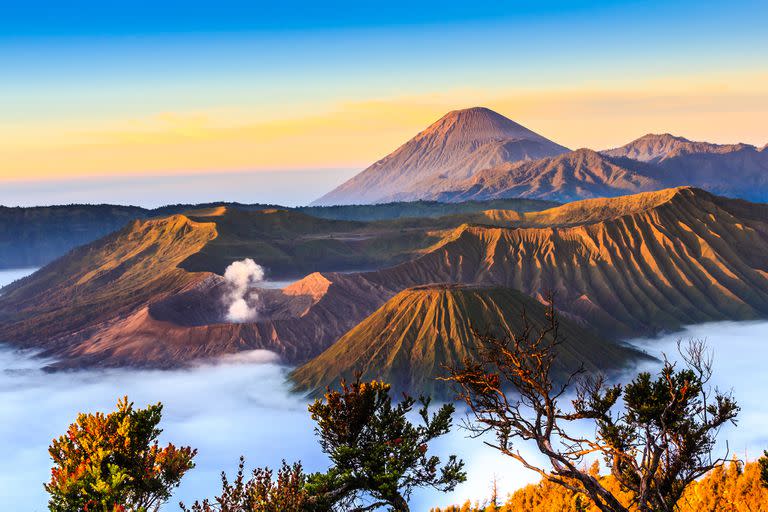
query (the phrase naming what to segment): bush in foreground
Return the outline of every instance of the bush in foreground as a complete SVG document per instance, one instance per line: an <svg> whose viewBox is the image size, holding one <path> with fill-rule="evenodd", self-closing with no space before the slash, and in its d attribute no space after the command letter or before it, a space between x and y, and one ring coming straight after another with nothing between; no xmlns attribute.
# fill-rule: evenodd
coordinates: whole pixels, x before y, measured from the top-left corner
<svg viewBox="0 0 768 512"><path fill-rule="evenodd" d="M235 478L231 483L223 472L221 476L222 482L222 493L212 502L206 498L202 503L196 502L191 509L186 509L184 505L180 504L181 508L187 512L244 512L248 511L271 512L299 512L307 510L313 510L306 487L307 478L300 464L289 465L284 462L277 473L277 477L273 479L273 470L266 468L258 468L253 471L249 479L245 478L245 459L241 457ZM313 509L322 510L321 506Z"/></svg>
<svg viewBox="0 0 768 512"><path fill-rule="evenodd" d="M754 462L744 465L737 461L733 461L724 466L718 466L688 487L677 504L677 512L728 512L763 511L768 505L768 489L760 485L760 465ZM543 478L539 483L527 486L514 492L505 503L497 507L466 503L441 509L435 507L431 512L596 512L600 511L587 497ZM595 468L591 471L597 476L605 487L618 494L623 505L633 512L639 510L632 503L631 494L622 492L618 483L611 475L597 475Z"/></svg>
<svg viewBox="0 0 768 512"><path fill-rule="evenodd" d="M49 450L54 466L51 471L51 481L44 486L50 495L49 509L56 512L86 511L93 512L115 512L120 511L145 512L157 510L167 500L186 472L194 467L193 459L197 452L189 447L176 448L172 443L163 448L159 446L158 437L162 431L158 427L162 414L162 404L151 405L144 409L136 409L125 397L117 402L117 410L108 414L98 413L80 413L65 435L53 440Z"/></svg>

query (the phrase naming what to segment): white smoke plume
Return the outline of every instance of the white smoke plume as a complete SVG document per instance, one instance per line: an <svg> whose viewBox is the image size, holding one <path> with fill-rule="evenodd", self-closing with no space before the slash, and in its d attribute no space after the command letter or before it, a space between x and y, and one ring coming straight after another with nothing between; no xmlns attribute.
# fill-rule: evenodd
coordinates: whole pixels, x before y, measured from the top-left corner
<svg viewBox="0 0 768 512"><path fill-rule="evenodd" d="M241 323L255 320L258 314L259 296L250 289L264 280L264 268L249 258L231 263L226 269L224 275L227 289L223 299L227 310L226 319L231 322Z"/></svg>

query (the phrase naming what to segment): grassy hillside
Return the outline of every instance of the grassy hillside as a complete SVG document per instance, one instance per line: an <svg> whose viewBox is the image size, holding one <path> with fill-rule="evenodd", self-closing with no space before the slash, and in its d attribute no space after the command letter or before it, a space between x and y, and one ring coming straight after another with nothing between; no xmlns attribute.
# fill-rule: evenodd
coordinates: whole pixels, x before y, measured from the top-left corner
<svg viewBox="0 0 768 512"><path fill-rule="evenodd" d="M474 359L479 345L472 329L502 337L522 331L523 310L534 325L546 326L545 307L533 298L508 288L459 285L429 285L402 291L347 333L323 353L290 374L296 389L315 395L321 394L327 386L337 386L341 378L352 379L356 372L362 372L364 380L379 379L392 384L394 391L422 392L443 398L451 397L451 389L437 378L447 374L446 366L460 365L465 358ZM641 355L622 345L602 339L596 334L563 319L560 326L562 344L554 378L563 377L583 363L588 371L617 369Z"/></svg>
<svg viewBox="0 0 768 512"><path fill-rule="evenodd" d="M678 505L677 512L744 512L749 511L760 512L765 511L768 503L768 489L760 484L760 469L757 462L744 463L733 461L724 466L719 466L688 487ZM518 489L506 499L499 499L501 503L494 506L467 502L461 505L430 509L430 512L599 512L598 508L582 495L578 500L577 494L557 484L544 481ZM621 502L634 512L638 508L631 504L631 495L622 491L614 478L610 476L601 476L601 483L621 497Z"/></svg>

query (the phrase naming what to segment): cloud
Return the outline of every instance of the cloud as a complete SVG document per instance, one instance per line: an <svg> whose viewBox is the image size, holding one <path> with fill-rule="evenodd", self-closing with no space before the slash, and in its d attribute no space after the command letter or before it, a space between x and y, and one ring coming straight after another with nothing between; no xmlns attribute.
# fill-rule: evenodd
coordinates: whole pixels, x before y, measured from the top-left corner
<svg viewBox="0 0 768 512"><path fill-rule="evenodd" d="M289 369L270 361L274 355L264 351L241 352L230 357L202 362L192 369L167 371L103 370L51 373L41 371L46 362L16 351L0 350L0 487L0 510L46 510L46 497L41 484L49 478L50 461L46 450L52 438L62 434L80 411L112 411L117 398L125 394L140 407L160 401L164 404L162 441L198 447L197 467L188 474L164 510L174 510L180 498L187 502L214 495L220 487L219 472L226 469L231 475L241 454L247 457L248 466L278 466L281 460L302 461L308 471L324 471L329 463L317 444L305 399L290 393L286 380ZM631 341L654 354L665 352L672 356L677 338L706 337L715 354L715 385L732 390L742 408L738 427L727 426L720 434L720 450L728 439L733 454L756 458L768 444L764 426L768 421L768 404L761 395L768 386L768 374L763 367L768 355L768 322L722 323L698 325L679 333L655 339ZM466 461L470 480L448 495L426 490L414 493L412 510L427 510L431 507L488 498L493 477L497 477L501 495L539 479L536 475L473 438L458 427L462 416L456 415L454 431L431 446L442 457L455 452ZM516 447L537 460L541 460L534 448L523 443Z"/></svg>

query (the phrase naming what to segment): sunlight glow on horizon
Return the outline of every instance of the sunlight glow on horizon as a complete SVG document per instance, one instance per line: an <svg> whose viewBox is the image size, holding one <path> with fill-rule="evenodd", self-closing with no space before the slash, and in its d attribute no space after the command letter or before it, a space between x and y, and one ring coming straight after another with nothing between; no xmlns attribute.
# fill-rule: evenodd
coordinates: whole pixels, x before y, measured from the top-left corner
<svg viewBox="0 0 768 512"><path fill-rule="evenodd" d="M746 142L760 147L768 143L768 64L762 57L768 49L768 33L763 30L768 4L744 0L741 7L686 1L673 5L657 2L665 17L656 17L654 5L618 0L594 6L587 2L512 2L504 8L482 2L472 9L458 2L419 6L412 13L396 2L378 10L343 2L329 13L310 8L292 20L290 9L266 9L237 1L218 10L194 1L157 10L141 0L128 13L88 0L76 0L83 18L69 26L56 16L71 16L50 1L46 19L17 5L0 25L0 65L7 73L0 85L0 182L130 175L138 176L264 170L364 168L386 155L450 110L484 105L567 147L601 149L622 145L647 133L668 132L691 139L722 143Z"/></svg>

